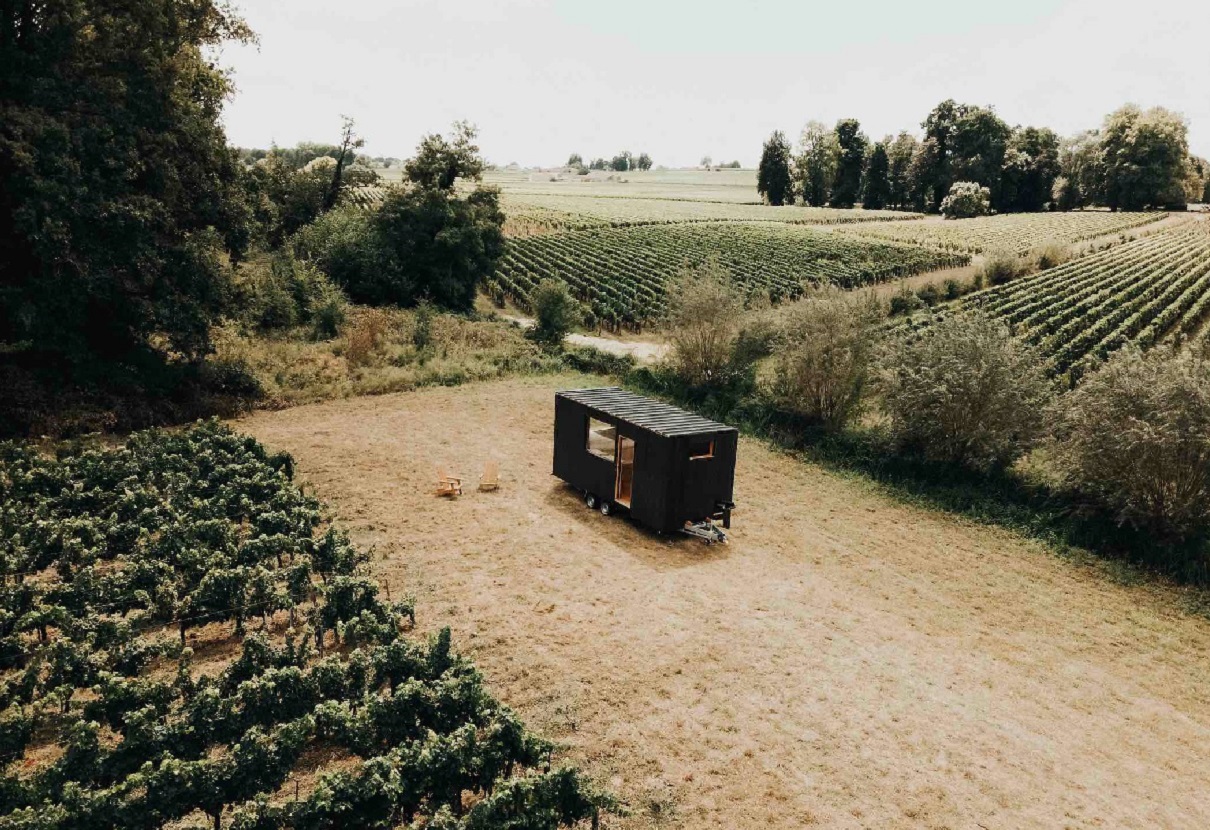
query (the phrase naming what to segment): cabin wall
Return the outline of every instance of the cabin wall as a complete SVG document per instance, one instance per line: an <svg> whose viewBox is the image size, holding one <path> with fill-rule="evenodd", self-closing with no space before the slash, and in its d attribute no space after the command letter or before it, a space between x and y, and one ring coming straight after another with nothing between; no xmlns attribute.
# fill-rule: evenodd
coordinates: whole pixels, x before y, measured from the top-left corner
<svg viewBox="0 0 1210 830"><path fill-rule="evenodd" d="M620 433L635 439L635 462L634 485L630 513L634 519L652 529L661 531L675 529L679 524L669 527L668 519L672 477L670 473L671 453L674 442L670 439L630 425L624 424L619 426Z"/></svg>
<svg viewBox="0 0 1210 830"><path fill-rule="evenodd" d="M616 419L604 417L573 401L556 396L553 474L578 489L604 497L613 498L616 470L613 463L588 452L586 445L586 425L589 415L616 424ZM638 449L636 444L636 471Z"/></svg>
<svg viewBox="0 0 1210 830"><path fill-rule="evenodd" d="M689 445L703 436L677 437L674 462L670 467L680 487L673 507L677 528L685 521L696 521L715 514L717 501L733 501L734 473L738 436L733 430L710 436L715 443L713 458L691 460L689 456Z"/></svg>

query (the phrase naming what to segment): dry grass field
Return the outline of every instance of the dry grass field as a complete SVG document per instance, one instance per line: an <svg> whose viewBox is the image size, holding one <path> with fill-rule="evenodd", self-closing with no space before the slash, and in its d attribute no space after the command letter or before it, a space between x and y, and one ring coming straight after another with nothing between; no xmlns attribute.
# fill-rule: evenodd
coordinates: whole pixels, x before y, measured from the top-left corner
<svg viewBox="0 0 1210 830"><path fill-rule="evenodd" d="M734 534L728 547L664 540L591 511L550 475L552 391L596 382L583 376L547 376L331 402L248 416L237 427L297 458L300 478L325 499L359 544L375 546L381 575L394 590L416 592L421 628L451 625L462 650L472 653L496 692L629 805L629 815L607 819L609 828L841 828L1189 828L1210 826L1210 622L1182 611L1167 588L1120 585L1095 568L1065 560L1034 542L897 503L863 483L793 460L749 439L741 441ZM431 494L435 464L447 465L470 479L467 495L449 502ZM473 493L473 478L493 456L501 463L502 487L495 493Z"/></svg>

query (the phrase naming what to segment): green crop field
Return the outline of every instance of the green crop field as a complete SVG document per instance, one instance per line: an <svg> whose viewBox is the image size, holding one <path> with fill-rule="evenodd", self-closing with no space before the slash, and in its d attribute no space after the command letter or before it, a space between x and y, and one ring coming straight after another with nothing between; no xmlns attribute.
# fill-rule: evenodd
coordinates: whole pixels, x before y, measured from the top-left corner
<svg viewBox="0 0 1210 830"><path fill-rule="evenodd" d="M978 253L995 250L1003 250L1022 253L1038 245L1049 242L1070 244L1096 237L1124 232L1164 218L1167 214L1094 211L1083 212L1015 214L957 220L932 219L913 222L873 223L845 229L846 233L925 245L942 249Z"/></svg>
<svg viewBox="0 0 1210 830"><path fill-rule="evenodd" d="M775 301L799 296L809 285L830 284L851 289L936 269L967 264L967 255L934 251L920 247L858 239L792 224L719 222L594 229L511 240L494 277L494 287L524 305L527 294L542 278L562 278L602 322L635 328L661 314L666 282L682 268L714 258L747 288L767 291Z"/></svg>
<svg viewBox="0 0 1210 830"><path fill-rule="evenodd" d="M1038 347L1055 373L1062 373L1086 358L1102 358L1132 341L1145 349L1165 340L1205 337L1210 333L1210 226L1200 222L1184 224L969 296L936 313L927 313L900 324L919 328L954 310L980 310L1007 323L1016 334Z"/></svg>

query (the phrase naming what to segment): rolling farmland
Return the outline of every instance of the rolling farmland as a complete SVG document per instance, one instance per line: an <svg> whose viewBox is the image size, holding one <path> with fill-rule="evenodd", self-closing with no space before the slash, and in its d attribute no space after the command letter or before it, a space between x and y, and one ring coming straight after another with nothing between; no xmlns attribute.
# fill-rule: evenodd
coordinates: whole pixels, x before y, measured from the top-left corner
<svg viewBox="0 0 1210 830"><path fill-rule="evenodd" d="M564 279L576 295L589 304L598 320L615 325L638 326L658 315L663 307L665 283L687 264L696 264L714 258L747 288L767 291L775 301L797 297L811 284L832 284L844 288L856 288L922 272L965 264L969 259L963 254L936 252L920 247L858 239L791 224L722 222L598 229L512 240L494 278L499 288L522 303L530 290L543 278Z"/></svg>
<svg viewBox="0 0 1210 830"><path fill-rule="evenodd" d="M918 327L955 310L979 310L1005 322L1016 333L1039 348L1054 373L1062 373L1087 358L1102 358L1132 341L1145 349L1167 339L1205 337L1210 313L1210 226L1203 222L1184 224L967 297L947 308L903 324Z"/></svg>
<svg viewBox="0 0 1210 830"><path fill-rule="evenodd" d="M1167 214L1154 212L1142 213L1090 211L1063 213L1011 214L969 219L943 221L935 219L913 222L864 224L857 228L847 228L845 232L863 236L924 245L946 250L980 253L996 250L1004 250L1022 253L1037 245L1048 242L1070 244L1097 237L1124 232L1163 219Z"/></svg>

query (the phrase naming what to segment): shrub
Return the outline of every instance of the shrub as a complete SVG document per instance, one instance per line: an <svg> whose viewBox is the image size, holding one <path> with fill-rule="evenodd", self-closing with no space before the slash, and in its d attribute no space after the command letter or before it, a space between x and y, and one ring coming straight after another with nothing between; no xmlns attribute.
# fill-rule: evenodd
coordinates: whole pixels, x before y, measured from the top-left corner
<svg viewBox="0 0 1210 830"><path fill-rule="evenodd" d="M1037 246L1031 250L1027 256L1028 262L1037 270L1045 270L1056 266L1068 261L1071 256L1069 247L1053 240Z"/></svg>
<svg viewBox="0 0 1210 830"><path fill-rule="evenodd" d="M907 314L922 308L924 304L914 291L908 288L906 284L902 284L896 294L891 297L890 304L890 314L895 315Z"/></svg>
<svg viewBox="0 0 1210 830"><path fill-rule="evenodd" d="M956 279L950 278L945 280L944 285L944 292L946 300L952 300L957 299L967 293L962 284Z"/></svg>
<svg viewBox="0 0 1210 830"><path fill-rule="evenodd" d="M543 280L530 292L529 302L536 319L534 325L528 334L533 340L549 347L559 347L568 333L583 321L582 308L563 281L548 278Z"/></svg>
<svg viewBox="0 0 1210 830"><path fill-rule="evenodd" d="M360 367L368 365L381 348L382 339L388 325L388 318L381 310L371 308L362 310L356 317L352 326L346 335L344 355L351 367Z"/></svg>
<svg viewBox="0 0 1210 830"><path fill-rule="evenodd" d="M931 307L937 305L942 299L941 292L936 284L929 283L919 289L916 293L923 305L927 307Z"/></svg>
<svg viewBox="0 0 1210 830"><path fill-rule="evenodd" d="M268 257L261 257L251 262L243 269L240 290L241 317L245 323L263 331L283 330L309 323L315 339L327 339L335 336L346 315L347 302L343 293L319 270L308 262L296 258L291 251L287 250Z"/></svg>
<svg viewBox="0 0 1210 830"><path fill-rule="evenodd" d="M982 280L985 284L994 286L1003 284L1026 274L1029 270L1029 263L1011 251L996 251L988 254L977 273L977 278Z"/></svg>
<svg viewBox="0 0 1210 830"><path fill-rule="evenodd" d="M830 290L799 302L787 310L782 342L776 352L772 397L782 409L830 429L840 429L860 412L875 349L877 327L885 315L883 307L870 295L858 295Z"/></svg>
<svg viewBox="0 0 1210 830"><path fill-rule="evenodd" d="M968 218L989 215L991 211L991 195L989 189L974 182L955 182L942 202L940 207L941 213L949 219Z"/></svg>
<svg viewBox="0 0 1210 830"><path fill-rule="evenodd" d="M1066 482L1076 489L1094 496L1115 512L1118 520L1177 541L1206 533L1210 525L1210 359L1189 351L1177 354L1161 347L1144 354L1130 346L1089 376L1056 407L1060 422L1059 435L1055 443L1055 460Z"/></svg>
<svg viewBox="0 0 1210 830"><path fill-rule="evenodd" d="M1040 359L1032 350L1011 337L1005 328L979 315L954 315L931 326L918 340L899 340L882 356L880 378L884 406L896 444L918 449L931 458L981 469L1008 464L1038 441L1043 428L1043 409L1052 391L1042 372Z"/></svg>
<svg viewBox="0 0 1210 830"><path fill-rule="evenodd" d="M671 282L668 289L668 309L665 322L671 347L670 360L672 368L679 379L691 387L724 385L733 378L735 369L733 358L744 306L742 295L733 284L729 273L714 260L693 268L684 268Z"/></svg>

